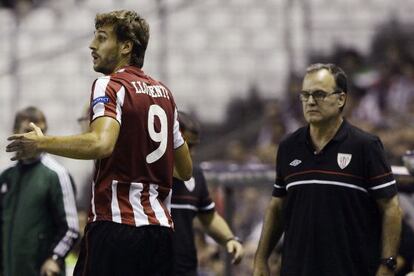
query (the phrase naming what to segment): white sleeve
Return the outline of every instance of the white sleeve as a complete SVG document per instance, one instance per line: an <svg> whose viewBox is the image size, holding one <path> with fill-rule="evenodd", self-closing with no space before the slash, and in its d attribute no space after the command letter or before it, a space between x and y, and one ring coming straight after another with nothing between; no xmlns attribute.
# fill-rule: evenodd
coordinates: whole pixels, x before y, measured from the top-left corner
<svg viewBox="0 0 414 276"><path fill-rule="evenodd" d="M125 93L125 88L111 81L109 76L99 78L95 81L94 86L92 93L92 100L91 104L92 110L92 121L99 117L106 116L111 117L115 119L121 124L122 112L122 108L124 103Z"/></svg>
<svg viewBox="0 0 414 276"><path fill-rule="evenodd" d="M174 113L174 117L173 136L173 148L176 149L178 148L184 144L184 140L180 131L179 123L178 118L178 114L177 109L175 109Z"/></svg>

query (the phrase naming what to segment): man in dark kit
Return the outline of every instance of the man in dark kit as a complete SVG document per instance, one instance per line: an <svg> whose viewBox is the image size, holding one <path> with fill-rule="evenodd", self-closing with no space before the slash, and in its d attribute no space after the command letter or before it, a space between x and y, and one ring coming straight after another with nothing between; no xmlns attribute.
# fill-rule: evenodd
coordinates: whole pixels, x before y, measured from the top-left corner
<svg viewBox="0 0 414 276"><path fill-rule="evenodd" d="M210 197L205 178L202 169L198 166L194 166L193 173L193 177L187 181L183 181L174 177L173 186L173 191L171 209L175 228L174 239L174 276L197 276L197 253L194 238L193 221L196 216L199 219L205 231L217 242L226 249L228 253L233 255L233 263L239 264L243 256L243 247L239 239L235 236L226 222L218 213L215 209L215 204ZM187 114L179 111L180 129L191 151L200 142L200 127L197 121Z"/></svg>
<svg viewBox="0 0 414 276"><path fill-rule="evenodd" d="M397 195L396 182L386 159L382 143L379 138L354 127L343 118L342 113L347 97L347 78L343 70L333 64L314 64L307 68L299 97L302 102L303 112L308 125L299 129L281 142L277 155L276 171L277 175L272 198L265 215L261 237L255 258L254 276L269 275L267 260L272 250L283 232L285 233L282 254L281 276L389 276L394 274L401 230L401 212Z"/></svg>

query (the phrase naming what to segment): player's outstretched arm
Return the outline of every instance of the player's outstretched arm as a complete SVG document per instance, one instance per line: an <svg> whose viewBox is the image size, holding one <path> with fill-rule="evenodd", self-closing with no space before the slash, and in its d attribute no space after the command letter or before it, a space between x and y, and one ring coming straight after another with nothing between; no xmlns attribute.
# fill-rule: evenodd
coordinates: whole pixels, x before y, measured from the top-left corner
<svg viewBox="0 0 414 276"><path fill-rule="evenodd" d="M109 117L100 117L93 121L90 128L90 131L83 134L67 136L44 136L35 125L33 125L34 131L23 134L10 136L7 140L12 141L7 147L5 151L17 153L11 160L16 160L29 158L41 152L46 152L57 155L77 159L100 159L109 156L112 152L115 146L119 134L120 126L118 122L114 119Z"/></svg>
<svg viewBox="0 0 414 276"><path fill-rule="evenodd" d="M244 255L244 250L242 245L235 237L229 226L225 220L217 213L217 210L212 212L204 213L199 213L198 217L202 224L206 232L217 242L226 248L227 252L233 256L232 263L237 264L241 261Z"/></svg>
<svg viewBox="0 0 414 276"><path fill-rule="evenodd" d="M174 177L175 177L181 180L185 181L189 180L192 176L192 172L193 168L192 165L192 161L190 153L188 146L186 142L184 142L184 144L174 150Z"/></svg>
<svg viewBox="0 0 414 276"><path fill-rule="evenodd" d="M281 218L283 202L283 198L273 197L272 198L268 207L265 214L263 226L258 248L256 252L254 263L254 276L266 276L270 275L268 266L267 261L271 253L277 242L280 238L283 232L283 222Z"/></svg>

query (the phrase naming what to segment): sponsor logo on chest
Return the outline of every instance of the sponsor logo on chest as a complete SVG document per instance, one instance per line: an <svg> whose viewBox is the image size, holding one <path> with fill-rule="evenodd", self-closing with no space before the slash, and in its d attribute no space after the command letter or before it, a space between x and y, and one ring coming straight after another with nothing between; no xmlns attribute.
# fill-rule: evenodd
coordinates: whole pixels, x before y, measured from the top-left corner
<svg viewBox="0 0 414 276"><path fill-rule="evenodd" d="M346 168L349 165L352 158L352 154L342 153L338 153L337 158L337 162L339 167L342 169Z"/></svg>
<svg viewBox="0 0 414 276"><path fill-rule="evenodd" d="M298 159L296 159L289 163L290 166L295 167L302 163L302 161Z"/></svg>

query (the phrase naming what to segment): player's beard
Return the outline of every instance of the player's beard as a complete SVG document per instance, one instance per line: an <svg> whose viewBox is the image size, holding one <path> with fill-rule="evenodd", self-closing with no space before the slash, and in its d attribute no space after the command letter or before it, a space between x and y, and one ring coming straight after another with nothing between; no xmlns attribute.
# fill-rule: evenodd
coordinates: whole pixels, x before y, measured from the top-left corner
<svg viewBox="0 0 414 276"><path fill-rule="evenodd" d="M119 63L120 57L118 53L114 51L114 52L109 55L105 57L99 56L98 61L94 66L94 70L97 72L103 73L104 75L108 75L114 72L118 63Z"/></svg>

